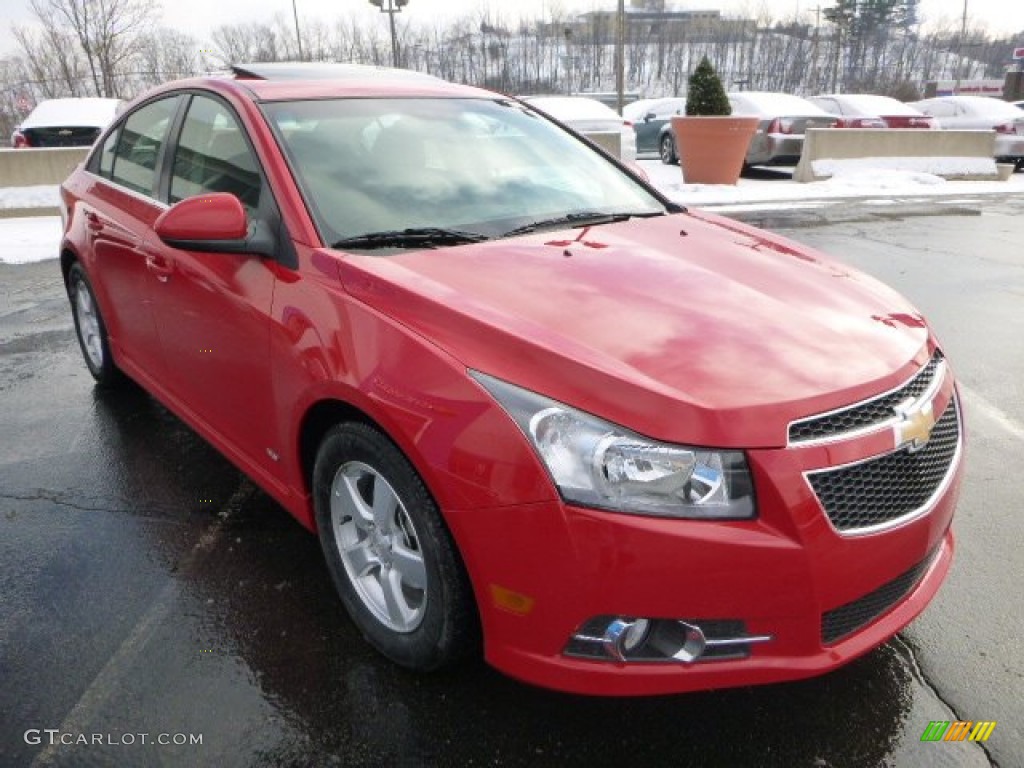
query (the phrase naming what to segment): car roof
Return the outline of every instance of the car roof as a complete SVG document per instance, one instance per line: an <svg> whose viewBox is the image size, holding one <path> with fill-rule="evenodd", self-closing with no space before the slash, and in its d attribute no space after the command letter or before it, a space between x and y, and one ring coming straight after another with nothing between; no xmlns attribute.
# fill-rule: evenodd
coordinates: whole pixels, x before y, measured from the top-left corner
<svg viewBox="0 0 1024 768"><path fill-rule="evenodd" d="M833 116L816 105L802 98L785 93L769 92L742 91L729 93L728 97L734 105L738 102L749 108L755 110L757 114L777 116L786 115L813 116Z"/></svg>
<svg viewBox="0 0 1024 768"><path fill-rule="evenodd" d="M966 95L952 95L923 99L911 105L924 110L930 105L940 103L947 103L959 105L965 107L970 114L989 116L993 115L1000 116L1014 116L1012 109L1013 105L998 98L994 97Z"/></svg>
<svg viewBox="0 0 1024 768"><path fill-rule="evenodd" d="M833 99L847 107L856 111L861 115L884 116L922 116L920 110L891 97L873 94L824 94L813 99Z"/></svg>
<svg viewBox="0 0 1024 768"><path fill-rule="evenodd" d="M257 102L377 97L386 98L503 98L500 94L478 88L451 83L431 76L417 77L395 76L379 71L384 68L366 67L359 70L352 70L347 77L299 79L284 77L273 79L210 77L193 78L168 82L140 96L140 101L157 94L186 89L200 89L223 93L235 92ZM347 65L353 67L362 67L362 65Z"/></svg>
<svg viewBox="0 0 1024 768"><path fill-rule="evenodd" d="M586 120L590 119L615 120L621 121L621 117L612 109L598 100L589 97L575 96L531 96L522 99L528 103L544 112L561 120Z"/></svg>
<svg viewBox="0 0 1024 768"><path fill-rule="evenodd" d="M437 81L441 79L432 75L412 70L359 64L330 62L258 62L231 65L230 70L236 79L255 80L327 80L367 78L409 80L428 80Z"/></svg>
<svg viewBox="0 0 1024 768"><path fill-rule="evenodd" d="M686 97L659 97L661 98L644 99L624 105L623 110L623 116L633 116L638 117L655 108L664 105L678 103L680 110L686 104Z"/></svg>

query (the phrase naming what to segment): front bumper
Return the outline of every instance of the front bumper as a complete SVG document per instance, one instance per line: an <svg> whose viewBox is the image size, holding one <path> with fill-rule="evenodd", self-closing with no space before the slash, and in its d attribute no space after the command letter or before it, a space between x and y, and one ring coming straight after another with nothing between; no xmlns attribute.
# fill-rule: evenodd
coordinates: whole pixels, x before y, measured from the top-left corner
<svg viewBox="0 0 1024 768"><path fill-rule="evenodd" d="M958 449L940 486L924 507L892 523L852 532L837 530L824 511L807 477L820 469L864 462L892 452L891 435L886 431L847 442L825 442L748 453L758 498L759 518L751 521L721 522L658 519L579 508L555 501L485 510L448 511L448 519L474 583L485 635L485 654L490 663L509 675L540 686L595 695L653 695L799 679L832 670L886 642L918 615L935 595L949 569L955 545L951 525L962 473L962 451ZM741 658L706 658L693 662L592 659L566 654L569 639L596 616L639 617L713 625L742 623L744 635L772 639L747 646ZM936 398L937 414L955 406L952 381L948 380Z"/></svg>

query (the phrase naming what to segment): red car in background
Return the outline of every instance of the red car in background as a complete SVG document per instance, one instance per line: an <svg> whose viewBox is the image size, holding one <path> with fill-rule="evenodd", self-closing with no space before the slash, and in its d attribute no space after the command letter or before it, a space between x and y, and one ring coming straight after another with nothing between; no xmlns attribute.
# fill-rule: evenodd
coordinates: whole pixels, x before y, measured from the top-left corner
<svg viewBox="0 0 1024 768"><path fill-rule="evenodd" d="M882 644L923 610L944 580L954 551L952 520L962 472L963 429L953 373L924 318L893 290L819 253L751 227L675 205L623 166L527 105L496 93L423 78L347 69L342 77L313 80L197 79L163 85L131 104L62 187L65 226L60 261L85 362L101 386L133 379L230 458L319 538L341 601L368 641L398 664L426 671L480 650L498 670L535 684L589 694L654 694L795 679L829 671Z"/></svg>
<svg viewBox="0 0 1024 768"><path fill-rule="evenodd" d="M842 128L904 128L935 129L939 127L932 117L909 105L890 97L865 94L826 94L807 99L825 111L838 117L835 127Z"/></svg>

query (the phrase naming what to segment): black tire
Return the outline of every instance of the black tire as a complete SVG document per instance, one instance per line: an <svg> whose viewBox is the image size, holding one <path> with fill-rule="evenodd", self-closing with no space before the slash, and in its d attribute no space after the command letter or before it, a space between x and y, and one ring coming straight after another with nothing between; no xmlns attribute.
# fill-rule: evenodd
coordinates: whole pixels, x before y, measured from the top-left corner
<svg viewBox="0 0 1024 768"><path fill-rule="evenodd" d="M105 387L113 387L123 384L127 379L117 366L110 351L109 339L104 321L89 280L80 264L76 261L71 267L68 274L67 288L72 310L76 334L85 362L91 374L97 383Z"/></svg>
<svg viewBox="0 0 1024 768"><path fill-rule="evenodd" d="M426 672L448 665L478 648L479 630L472 592L459 555L437 507L418 474L399 449L377 429L361 423L343 423L330 429L319 446L313 473L314 506L319 535L329 571L346 610L367 641L383 655L405 667ZM385 511L393 497L394 511ZM380 516L372 507L380 501Z"/></svg>
<svg viewBox="0 0 1024 768"><path fill-rule="evenodd" d="M678 164L678 156L676 151L674 139L671 133L666 133L662 135L659 144L659 153L662 163L668 165Z"/></svg>

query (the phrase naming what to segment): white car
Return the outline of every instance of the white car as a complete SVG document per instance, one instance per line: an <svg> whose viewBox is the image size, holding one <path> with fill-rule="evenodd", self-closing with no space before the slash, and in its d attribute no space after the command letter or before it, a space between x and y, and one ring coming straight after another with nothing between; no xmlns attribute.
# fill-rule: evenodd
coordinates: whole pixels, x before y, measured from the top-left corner
<svg viewBox="0 0 1024 768"><path fill-rule="evenodd" d="M111 123L116 115L122 100L114 98L61 98L41 101L31 112L12 135L11 142L13 148L67 147L92 145L105 127Z"/></svg>
<svg viewBox="0 0 1024 768"><path fill-rule="evenodd" d="M528 96L521 99L539 110L554 118L580 134L604 134L618 132L620 136L620 159L629 162L635 161L637 152L635 134L631 125L611 108L593 98L578 96Z"/></svg>
<svg viewBox="0 0 1024 768"><path fill-rule="evenodd" d="M997 98L980 96L942 96L923 100L910 104L925 114L933 116L941 129L962 129L995 130L996 145L995 156L998 161L1014 163L1018 170L1024 169L1024 112L1018 107Z"/></svg>

